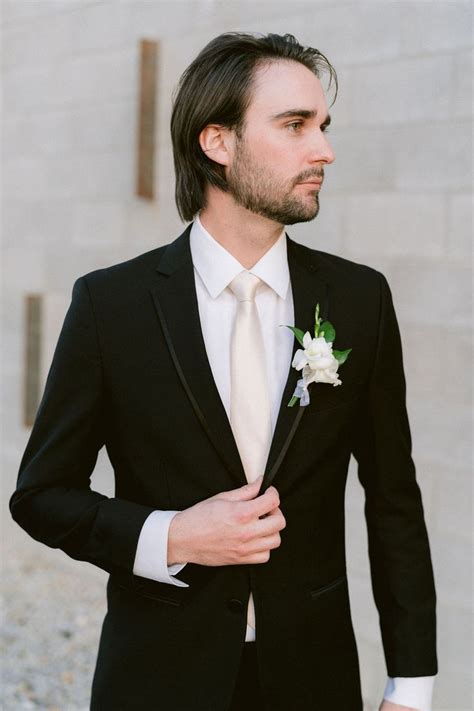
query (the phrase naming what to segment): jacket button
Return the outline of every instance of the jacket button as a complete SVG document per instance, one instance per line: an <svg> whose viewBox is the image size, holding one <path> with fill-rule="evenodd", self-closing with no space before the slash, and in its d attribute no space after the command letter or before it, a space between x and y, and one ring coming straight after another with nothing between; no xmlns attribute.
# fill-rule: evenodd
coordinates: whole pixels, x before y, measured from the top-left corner
<svg viewBox="0 0 474 711"><path fill-rule="evenodd" d="M244 605L242 601L238 599L233 598L228 600L228 606L231 611L237 613L242 613L244 610Z"/></svg>

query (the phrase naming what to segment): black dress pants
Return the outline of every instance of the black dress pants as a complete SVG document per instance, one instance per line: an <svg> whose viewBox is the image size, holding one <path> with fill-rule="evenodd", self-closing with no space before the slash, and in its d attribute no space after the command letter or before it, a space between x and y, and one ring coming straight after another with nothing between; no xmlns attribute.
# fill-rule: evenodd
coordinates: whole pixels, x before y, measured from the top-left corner
<svg viewBox="0 0 474 711"><path fill-rule="evenodd" d="M245 642L240 664L238 675L229 711L264 711L264 707L258 675L258 669L256 647L256 641Z"/></svg>

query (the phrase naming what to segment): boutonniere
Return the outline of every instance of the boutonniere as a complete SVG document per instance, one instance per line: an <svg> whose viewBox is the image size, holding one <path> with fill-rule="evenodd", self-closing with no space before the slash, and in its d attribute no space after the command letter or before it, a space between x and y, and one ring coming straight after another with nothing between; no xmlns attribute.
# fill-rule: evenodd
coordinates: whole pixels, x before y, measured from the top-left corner
<svg viewBox="0 0 474 711"><path fill-rule="evenodd" d="M304 332L297 327L289 326L303 349L297 349L291 365L297 370L302 370L302 378L297 381L297 386L287 406L292 407L300 398L300 406L307 406L310 400L308 390L309 384L313 382L329 383L335 386L341 385L342 381L338 377L337 368L345 362L352 348L342 351L332 349L336 333L332 324L328 321L321 322L319 315L319 302L315 309L315 316L314 339L308 331Z"/></svg>

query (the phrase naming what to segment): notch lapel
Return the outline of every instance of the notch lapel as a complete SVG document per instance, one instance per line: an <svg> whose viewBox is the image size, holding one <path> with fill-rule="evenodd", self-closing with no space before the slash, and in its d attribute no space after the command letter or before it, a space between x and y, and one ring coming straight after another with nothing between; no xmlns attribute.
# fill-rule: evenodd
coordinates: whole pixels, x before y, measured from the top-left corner
<svg viewBox="0 0 474 711"><path fill-rule="evenodd" d="M314 336L315 304L320 303L320 315L324 321L329 318L328 310L329 306L329 285L324 278L316 256L301 245L291 239L287 236L287 252L291 286L293 294L294 308L294 323L288 325L295 325L304 331L308 330ZM288 407L288 403L292 396L297 384L297 380L301 378L301 372L292 367L293 356L301 346L295 338L287 379L280 404L279 412L265 470L264 478L261 489L262 493L273 481L280 467L306 409L297 403L292 407Z"/></svg>
<svg viewBox="0 0 474 711"><path fill-rule="evenodd" d="M201 327L195 283L194 270L189 243L191 223L176 240L167 246L157 267L158 282L150 291L163 333L179 377L194 410L202 426L236 484L241 486L247 483L245 474L227 414L215 382L207 355ZM320 271L315 259L309 260L308 250L287 237L287 251L295 315L295 324L304 330L311 330L314 326L314 309L317 302L321 304L321 315L327 319L327 284L316 273ZM286 383L283 393L261 489L262 494L274 478L288 449L305 409L297 404L291 408L287 407L300 375L290 364ZM295 338L294 354L299 346Z"/></svg>

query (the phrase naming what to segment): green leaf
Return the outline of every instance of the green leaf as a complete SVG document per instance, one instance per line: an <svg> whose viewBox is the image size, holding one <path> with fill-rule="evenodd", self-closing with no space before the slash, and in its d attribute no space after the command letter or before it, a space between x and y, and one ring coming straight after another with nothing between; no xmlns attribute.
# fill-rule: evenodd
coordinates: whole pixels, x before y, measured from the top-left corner
<svg viewBox="0 0 474 711"><path fill-rule="evenodd" d="M301 346L303 346L303 342L304 332L300 329L296 327L293 327L288 325L287 327L292 331L297 339Z"/></svg>
<svg viewBox="0 0 474 711"><path fill-rule="evenodd" d="M315 326L314 331L315 337L316 339L319 335L319 329L321 321L319 317L319 303L317 303L315 309Z"/></svg>
<svg viewBox="0 0 474 711"><path fill-rule="evenodd" d="M352 348L343 351L335 350L332 351L333 355L336 359L337 360L339 365L341 365L345 362L349 355L352 350Z"/></svg>
<svg viewBox="0 0 474 711"><path fill-rule="evenodd" d="M332 342L332 344L335 340L336 333L334 328L332 324L328 321L324 321L321 325L321 331L325 331L323 332L325 333L320 335L324 335L326 342Z"/></svg>
<svg viewBox="0 0 474 711"><path fill-rule="evenodd" d="M287 406L290 407L294 406L294 405L299 399L298 397L294 396L290 399L290 400Z"/></svg>

